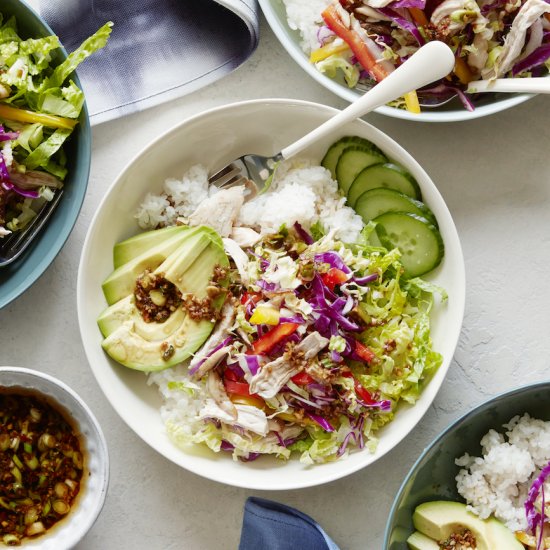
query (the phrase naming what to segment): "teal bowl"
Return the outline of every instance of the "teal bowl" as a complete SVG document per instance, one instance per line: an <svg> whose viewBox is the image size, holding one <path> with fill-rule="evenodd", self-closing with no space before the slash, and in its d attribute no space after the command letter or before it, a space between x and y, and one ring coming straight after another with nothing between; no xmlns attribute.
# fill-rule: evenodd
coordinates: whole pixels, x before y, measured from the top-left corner
<svg viewBox="0 0 550 550"><path fill-rule="evenodd" d="M18 260L0 269L0 308L4 307L19 296L39 278L53 261L70 235L78 216L85 196L89 176L91 157L91 132L87 108L84 104L78 124L65 147L68 159L68 173L64 186L64 193L57 207L45 226ZM12 15L16 17L19 34L24 38L45 36L55 34L33 9L20 0L1 0L0 11L6 17ZM67 57L67 53L63 48L56 51L55 63L60 63ZM80 87L77 75L72 75L73 80Z"/></svg>
<svg viewBox="0 0 550 550"><path fill-rule="evenodd" d="M550 421L550 382L543 382L522 387L494 397L478 406L460 418L442 432L424 451L412 468L401 486L392 506L386 528L384 550L404 550L408 548L406 541L408 537L414 530L412 519L414 509L421 503L433 500L451 500L464 501L457 492L455 478L460 468L455 465L455 459L466 453L476 456L481 456L480 440L491 428L501 432L502 425L516 415L521 415L526 412L533 417Z"/></svg>

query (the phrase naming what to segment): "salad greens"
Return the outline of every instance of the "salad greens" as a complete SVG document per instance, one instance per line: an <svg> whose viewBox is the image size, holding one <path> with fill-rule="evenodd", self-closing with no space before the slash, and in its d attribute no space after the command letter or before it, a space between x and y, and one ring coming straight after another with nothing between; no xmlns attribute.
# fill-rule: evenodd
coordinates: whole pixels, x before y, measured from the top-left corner
<svg viewBox="0 0 550 550"><path fill-rule="evenodd" d="M54 57L61 45L57 36L25 39L18 35L16 19L12 16L6 20L0 12L0 237L22 228L33 218L43 202L53 198L54 190L62 187L67 171L67 158L63 146L78 123L78 119L84 104L84 94L71 78L76 67L92 54L106 45L113 23L108 22L63 61L55 66Z"/></svg>
<svg viewBox="0 0 550 550"><path fill-rule="evenodd" d="M224 306L225 317L203 349L196 354L189 366L189 375L168 382L168 391L175 400L194 398L198 415L185 423L167 420L168 433L179 444L204 443L216 451L224 450L243 460L252 460L263 454L272 454L288 459L293 451L300 453L302 462L309 464L334 460L349 453L352 448L376 449L376 431L391 420L400 402L415 403L426 382L441 364L442 356L432 349L428 317L439 289L420 279L403 279L399 251L373 247L368 240L374 224L366 226L360 243L344 244L328 233L315 240L297 224L292 228L281 228L279 234L266 236L247 252L238 273L234 271L230 289L233 299Z"/></svg>

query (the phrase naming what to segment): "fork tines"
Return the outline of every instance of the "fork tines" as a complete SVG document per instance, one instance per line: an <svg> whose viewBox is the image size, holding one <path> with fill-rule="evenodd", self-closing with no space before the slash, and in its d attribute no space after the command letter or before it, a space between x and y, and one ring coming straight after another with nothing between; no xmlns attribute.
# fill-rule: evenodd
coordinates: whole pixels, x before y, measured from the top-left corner
<svg viewBox="0 0 550 550"><path fill-rule="evenodd" d="M0 267L10 264L18 258L26 249L48 219L57 205L63 193L63 189L58 189L51 201L46 201L35 216L26 227L19 231L17 231L0 241Z"/></svg>
<svg viewBox="0 0 550 550"><path fill-rule="evenodd" d="M220 170L209 177L209 183L217 187L222 188L232 186L238 183L242 183L243 180L246 179L245 172L243 172L243 167L233 162Z"/></svg>

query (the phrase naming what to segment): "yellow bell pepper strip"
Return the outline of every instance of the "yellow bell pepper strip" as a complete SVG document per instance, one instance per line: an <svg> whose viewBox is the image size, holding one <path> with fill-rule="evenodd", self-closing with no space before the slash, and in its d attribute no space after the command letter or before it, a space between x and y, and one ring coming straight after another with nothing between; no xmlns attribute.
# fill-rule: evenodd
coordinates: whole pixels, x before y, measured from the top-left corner
<svg viewBox="0 0 550 550"><path fill-rule="evenodd" d="M394 69L393 65L382 57L381 52L375 42L370 39L362 29L358 23L356 26L348 26L342 16L338 9L343 10L339 5L331 4L322 12L322 16L327 26L338 36L347 43L359 62L373 77L378 83L391 73Z"/></svg>
<svg viewBox="0 0 550 550"><path fill-rule="evenodd" d="M234 393L230 393L228 389L227 391L229 398L234 404L238 404L252 406L262 410L266 408L265 402L262 398L254 396L249 396L239 395Z"/></svg>
<svg viewBox="0 0 550 550"><path fill-rule="evenodd" d="M310 55L310 63L316 63L336 54L342 53L350 49L347 43L338 43L337 44L331 43L325 45L313 51Z"/></svg>
<svg viewBox="0 0 550 550"><path fill-rule="evenodd" d="M43 113L39 113L23 109L0 103L0 117L8 120L25 123L38 123L51 128L66 129L72 130L79 121L75 119L71 119Z"/></svg>
<svg viewBox="0 0 550 550"><path fill-rule="evenodd" d="M475 80L477 80L475 76L471 71L464 59L460 57L456 57L455 65L453 71L459 80L462 84L466 85Z"/></svg>
<svg viewBox="0 0 550 550"><path fill-rule="evenodd" d="M414 114L419 114L421 111L418 97L417 92L414 90L403 96L405 101L406 107L408 111Z"/></svg>
<svg viewBox="0 0 550 550"><path fill-rule="evenodd" d="M317 425L314 421L307 417L298 418L297 416L291 413L285 413L287 412L278 414L275 418L279 418L288 422L297 423L303 425Z"/></svg>
<svg viewBox="0 0 550 550"><path fill-rule="evenodd" d="M274 326L279 324L280 314L279 310L275 309L275 308L268 305L258 305L255 309L252 315L249 320L251 324L263 324L270 325Z"/></svg>

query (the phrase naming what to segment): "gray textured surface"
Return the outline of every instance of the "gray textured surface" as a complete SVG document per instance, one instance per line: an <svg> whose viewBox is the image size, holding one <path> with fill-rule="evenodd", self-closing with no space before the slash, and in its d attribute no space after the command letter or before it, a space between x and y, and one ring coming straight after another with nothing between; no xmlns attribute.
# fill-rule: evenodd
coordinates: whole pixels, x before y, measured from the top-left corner
<svg viewBox="0 0 550 550"><path fill-rule="evenodd" d="M95 412L104 429L111 452L111 486L102 515L77 550L132 549L216 549L237 548L243 505L248 494L257 494L293 505L316 518L343 549L380 549L387 515L400 482L422 449L447 424L489 396L515 386L548 378L550 233L550 119L549 98L538 97L511 111L469 123L434 125L404 122L373 115L367 119L398 141L425 167L446 199L461 237L466 261L467 283L466 317L457 352L444 385L422 423L392 452L369 468L330 485L298 491L261 493L227 487L192 475L163 459L126 428L101 393L86 362L77 325L76 304L76 277L80 251L91 218L108 185L135 153L172 124L204 109L242 99L280 96L311 100L339 107L345 104L303 74L283 50L263 21L260 47L245 65L222 81L180 100L94 129L94 152L89 192L75 230L54 264L30 290L0 313L2 364L33 367L58 376L78 391Z"/></svg>

